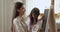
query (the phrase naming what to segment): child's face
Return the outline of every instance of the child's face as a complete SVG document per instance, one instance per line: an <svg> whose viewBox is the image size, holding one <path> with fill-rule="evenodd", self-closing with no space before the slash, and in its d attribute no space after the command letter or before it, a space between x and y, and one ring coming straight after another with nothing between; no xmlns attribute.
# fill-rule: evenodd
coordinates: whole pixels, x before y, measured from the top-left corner
<svg viewBox="0 0 60 32"><path fill-rule="evenodd" d="M34 14L32 14L33 18L38 18L38 15Z"/></svg>

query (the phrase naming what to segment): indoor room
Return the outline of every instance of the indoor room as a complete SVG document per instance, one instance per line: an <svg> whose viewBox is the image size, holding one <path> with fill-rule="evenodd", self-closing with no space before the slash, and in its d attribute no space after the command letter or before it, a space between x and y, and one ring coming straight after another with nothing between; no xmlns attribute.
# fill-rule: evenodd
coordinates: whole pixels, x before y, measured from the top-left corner
<svg viewBox="0 0 60 32"><path fill-rule="evenodd" d="M23 16L27 18L24 19L28 19L27 21L29 21L29 19L27 17L29 17L31 13L33 13L35 16L34 12L32 12L35 7L36 8L39 10L39 14L38 18L40 21L40 18L44 18L42 19L41 30L40 28L41 32L60 32L60 0L0 0L0 32L11 32L11 26L13 26L12 24L13 22L12 21L13 15L14 17L13 11L15 14L14 10L15 4L16 2L20 2L23 3L23 7L25 7L21 9L25 9L25 14L24 15L26 16ZM28 24L30 23L26 22L28 26L30 27ZM35 31L33 31L33 32L37 32ZM34 19L33 17L32 19ZM33 24L32 26L34 26ZM36 12L36 14L37 14L37 13ZM33 16L33 15L32 14L32 16ZM28 27L28 29L29 29L29 28ZM31 31L31 32L32 32L32 31Z"/></svg>

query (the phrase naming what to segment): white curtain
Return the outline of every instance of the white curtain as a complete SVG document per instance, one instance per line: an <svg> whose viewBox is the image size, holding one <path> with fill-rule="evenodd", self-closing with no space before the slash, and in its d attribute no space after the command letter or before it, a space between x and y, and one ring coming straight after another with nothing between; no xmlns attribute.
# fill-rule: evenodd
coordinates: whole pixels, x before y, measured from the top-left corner
<svg viewBox="0 0 60 32"><path fill-rule="evenodd" d="M35 7L39 8L40 12L40 13L44 13L44 9L49 9L50 8L50 4L51 0L26 0L26 14L29 15L32 9ZM28 13L27 14L27 12L28 12Z"/></svg>

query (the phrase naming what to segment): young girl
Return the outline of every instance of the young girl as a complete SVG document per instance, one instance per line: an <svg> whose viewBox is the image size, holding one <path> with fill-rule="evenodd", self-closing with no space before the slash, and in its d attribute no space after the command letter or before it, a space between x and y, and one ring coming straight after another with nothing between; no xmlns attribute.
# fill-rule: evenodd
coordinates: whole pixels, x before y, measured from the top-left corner
<svg viewBox="0 0 60 32"><path fill-rule="evenodd" d="M27 22L29 32L40 32L42 24L42 20L43 18L42 16L39 20L38 17L40 15L39 10L38 8L33 8L28 18L27 17L27 21L26 24Z"/></svg>

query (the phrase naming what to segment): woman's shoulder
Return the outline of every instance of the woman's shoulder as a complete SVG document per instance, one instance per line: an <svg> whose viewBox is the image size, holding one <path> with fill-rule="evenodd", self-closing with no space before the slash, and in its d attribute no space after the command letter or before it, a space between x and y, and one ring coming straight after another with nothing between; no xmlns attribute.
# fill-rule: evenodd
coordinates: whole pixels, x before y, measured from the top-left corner
<svg viewBox="0 0 60 32"><path fill-rule="evenodd" d="M16 23L18 21L17 17L13 19L13 23Z"/></svg>

